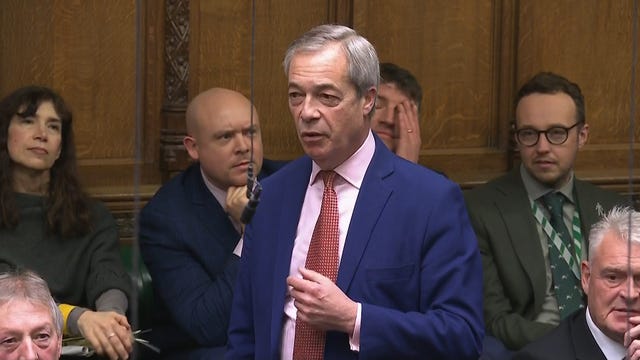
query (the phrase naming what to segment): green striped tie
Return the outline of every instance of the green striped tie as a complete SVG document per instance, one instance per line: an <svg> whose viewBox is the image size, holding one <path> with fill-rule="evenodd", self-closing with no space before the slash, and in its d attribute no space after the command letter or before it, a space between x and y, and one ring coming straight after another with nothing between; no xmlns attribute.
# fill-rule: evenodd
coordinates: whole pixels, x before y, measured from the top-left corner
<svg viewBox="0 0 640 360"><path fill-rule="evenodd" d="M557 248L550 239L549 243L549 259L553 277L554 289L558 303L561 318L565 318L576 310L583 307L583 295L580 286L580 281L574 275L569 266L562 256ZM550 223L556 232L560 237L566 248L573 254L574 252L571 235L565 224L563 217L563 205L565 198L563 193L553 192L544 195L543 200L551 216Z"/></svg>

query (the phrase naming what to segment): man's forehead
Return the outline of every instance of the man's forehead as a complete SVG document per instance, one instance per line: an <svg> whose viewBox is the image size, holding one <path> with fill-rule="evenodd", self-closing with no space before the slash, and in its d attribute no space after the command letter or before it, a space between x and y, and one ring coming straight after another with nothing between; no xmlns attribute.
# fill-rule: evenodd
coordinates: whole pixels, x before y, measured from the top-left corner
<svg viewBox="0 0 640 360"><path fill-rule="evenodd" d="M409 95L399 88L396 83L390 82L385 83L380 83L378 91L378 97L384 99L392 101L394 100L399 101L411 100Z"/></svg>

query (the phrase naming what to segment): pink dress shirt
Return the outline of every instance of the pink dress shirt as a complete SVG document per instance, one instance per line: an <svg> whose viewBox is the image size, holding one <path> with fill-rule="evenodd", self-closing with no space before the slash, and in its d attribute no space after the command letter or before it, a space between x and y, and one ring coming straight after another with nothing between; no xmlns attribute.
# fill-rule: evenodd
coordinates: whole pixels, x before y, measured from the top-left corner
<svg viewBox="0 0 640 360"><path fill-rule="evenodd" d="M334 181L334 186L338 199L339 221L339 255L341 259L347 233L357 198L364 176L375 151L375 142L371 130L361 147L349 158L333 170L339 175ZM313 161L309 183L302 207L301 214L297 229L297 234L292 252L289 275L294 276L300 276L299 269L304 267L308 250L315 224L319 215L324 187L323 182L316 178L321 168ZM297 311L292 297L288 296L285 301L284 312L285 319L282 332L281 353L281 359L292 360L295 334L295 326ZM359 303L353 337L350 338L351 350L359 351L359 342L361 306Z"/></svg>

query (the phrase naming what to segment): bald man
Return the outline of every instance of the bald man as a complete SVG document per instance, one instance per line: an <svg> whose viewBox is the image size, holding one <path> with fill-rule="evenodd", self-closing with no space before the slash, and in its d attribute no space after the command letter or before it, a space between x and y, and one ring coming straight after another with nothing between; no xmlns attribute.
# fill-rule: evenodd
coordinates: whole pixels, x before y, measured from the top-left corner
<svg viewBox="0 0 640 360"><path fill-rule="evenodd" d="M214 359L222 356L226 342L233 286L242 249L243 226L239 220L247 201L246 195L247 173L251 160L251 144L253 140L253 170L263 176L270 174L281 164L264 160L258 114L249 100L239 93L228 89L214 88L197 95L188 106L186 114L187 135L183 142L188 154L195 161L188 169L168 181L155 195L140 213L140 243L142 257L152 276L155 295L154 302L154 323L151 341L162 349L162 359Z"/></svg>

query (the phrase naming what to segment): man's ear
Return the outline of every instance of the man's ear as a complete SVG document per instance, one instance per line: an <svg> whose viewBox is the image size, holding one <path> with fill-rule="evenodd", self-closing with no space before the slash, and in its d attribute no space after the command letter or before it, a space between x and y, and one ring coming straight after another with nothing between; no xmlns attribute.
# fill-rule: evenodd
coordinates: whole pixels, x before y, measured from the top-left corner
<svg viewBox="0 0 640 360"><path fill-rule="evenodd" d="M588 294L589 290L589 280L591 275L590 270L590 265L589 261L585 260L583 260L581 264L581 283L583 290L584 294Z"/></svg>
<svg viewBox="0 0 640 360"><path fill-rule="evenodd" d="M588 135L589 125L585 123L586 124L584 124L580 126L579 124L578 137L578 146L579 148L583 147L586 143L588 139Z"/></svg>
<svg viewBox="0 0 640 360"><path fill-rule="evenodd" d="M188 135L183 138L183 143L189 155L192 159L197 161L199 159L199 155L197 149L197 143L195 138Z"/></svg>
<svg viewBox="0 0 640 360"><path fill-rule="evenodd" d="M375 106L376 97L377 93L377 89L374 87L370 87L364 96L363 115L366 117L370 117L371 113Z"/></svg>

